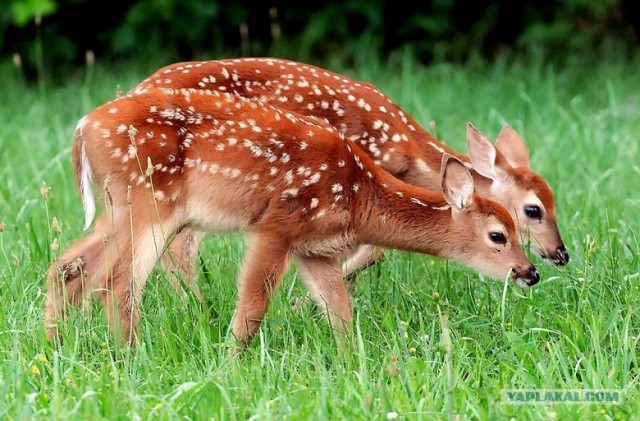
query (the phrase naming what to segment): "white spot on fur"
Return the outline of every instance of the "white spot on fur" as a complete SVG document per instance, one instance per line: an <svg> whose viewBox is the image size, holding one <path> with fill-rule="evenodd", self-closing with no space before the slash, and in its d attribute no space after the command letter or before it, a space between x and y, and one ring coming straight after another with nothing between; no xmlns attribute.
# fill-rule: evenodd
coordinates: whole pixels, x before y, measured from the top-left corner
<svg viewBox="0 0 640 421"><path fill-rule="evenodd" d="M293 197L297 196L298 190L297 188L290 188L283 191L281 197L284 199L289 197Z"/></svg>
<svg viewBox="0 0 640 421"><path fill-rule="evenodd" d="M430 146L436 150L441 153L445 153L445 150L441 147L433 142L428 142Z"/></svg>
<svg viewBox="0 0 640 421"><path fill-rule="evenodd" d="M288 170L285 174L285 178L284 179L287 185L290 185L293 181L293 172L292 170Z"/></svg>
<svg viewBox="0 0 640 421"><path fill-rule="evenodd" d="M303 186L308 186L317 183L321 178L321 174L318 172L317 172L312 175L312 176L308 178L303 181Z"/></svg>
<svg viewBox="0 0 640 421"><path fill-rule="evenodd" d="M432 207L432 209L440 211L445 211L450 209L450 206L448 205L443 205L445 206L437 207Z"/></svg>
<svg viewBox="0 0 640 421"><path fill-rule="evenodd" d="M410 200L411 202L419 205L424 207L428 207L428 205L420 200L412 197Z"/></svg>

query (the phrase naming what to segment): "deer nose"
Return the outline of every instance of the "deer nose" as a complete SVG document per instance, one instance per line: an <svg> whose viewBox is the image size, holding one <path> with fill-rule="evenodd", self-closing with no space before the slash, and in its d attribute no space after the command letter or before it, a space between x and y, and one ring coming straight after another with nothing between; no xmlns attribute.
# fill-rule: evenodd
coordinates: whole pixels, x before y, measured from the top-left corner
<svg viewBox="0 0 640 421"><path fill-rule="evenodd" d="M562 266L566 265L569 261L569 254L565 247L566 246L560 246L556 251L556 258L553 262L558 266Z"/></svg>
<svg viewBox="0 0 640 421"><path fill-rule="evenodd" d="M540 281L540 276L536 268L532 265L529 269L529 273L528 280L529 285L532 286L536 284Z"/></svg>

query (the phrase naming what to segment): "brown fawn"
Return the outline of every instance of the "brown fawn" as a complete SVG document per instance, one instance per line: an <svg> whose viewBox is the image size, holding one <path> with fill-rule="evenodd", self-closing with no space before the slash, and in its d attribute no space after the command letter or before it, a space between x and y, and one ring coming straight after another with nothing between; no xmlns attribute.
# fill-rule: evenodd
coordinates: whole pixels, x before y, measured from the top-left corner
<svg viewBox="0 0 640 421"><path fill-rule="evenodd" d="M502 203L511 213L522 236L532 235L532 249L557 265L565 265L570 259L557 227L556 208L551 190L542 177L530 170L529 152L522 138L509 126L505 126L494 145L470 124L467 131L468 157L458 153L428 133L397 105L369 83L356 81L345 76L303 63L271 58L242 58L225 60L177 63L161 68L132 89L131 93L142 92L152 87L210 89L256 99L302 114L325 119L370 156L376 163L396 177L410 184L433 190L440 189L440 176L442 156L449 153L464 162L473 176L477 190L482 195ZM189 284L195 276L195 261L202 233L185 228L169 247L169 256L163 256L162 263L177 284L176 272ZM367 265L382 257L383 252L380 248L362 247L360 251L347 260L343 268L346 273Z"/></svg>
<svg viewBox="0 0 640 421"><path fill-rule="evenodd" d="M153 88L103 104L82 118L76 127L72 155L75 172L85 211L86 227L90 226L97 210L91 184L100 186L105 208L93 232L73 245L49 267L46 322L50 339L57 336L56 321L67 313L70 304L77 304L88 292L95 292L103 301L112 328L119 326L124 338L134 344L142 293L152 268L175 235L188 228L210 232L243 231L252 234L239 277L237 304L231 330L240 344L246 344L258 330L270 298L278 286L291 259L296 262L303 282L314 300L326 312L333 326L344 332L351 322L349 299L337 258L346 250L360 244L425 253L459 261L490 276L503 279L508 275L523 288L539 282L539 274L521 249L514 221L503 205L475 194L473 177L459 160L446 154L443 158L441 192L427 191L398 180L373 163L371 158L325 121L227 93L207 90Z"/></svg>

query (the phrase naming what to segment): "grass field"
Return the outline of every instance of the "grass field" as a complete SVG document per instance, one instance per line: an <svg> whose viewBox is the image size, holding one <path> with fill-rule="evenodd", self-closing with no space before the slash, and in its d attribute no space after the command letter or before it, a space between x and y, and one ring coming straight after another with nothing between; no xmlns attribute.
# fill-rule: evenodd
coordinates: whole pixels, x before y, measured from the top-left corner
<svg viewBox="0 0 640 421"><path fill-rule="evenodd" d="M45 341L43 326L46 269L54 256L82 235L82 207L74 186L69 156L73 127L82 115L115 95L117 84L125 91L156 68L147 66L94 67L63 85L47 85L45 93L25 84L16 70L7 65L0 70L3 85L0 109L0 218L4 228L0 235L0 419L390 419L618 419L640 419L639 364L640 312L640 60L601 62L577 59L565 67L546 66L541 60L501 61L488 65L418 67L406 56L384 63L364 63L354 68L331 68L376 84L433 133L462 152L467 120L494 139L505 122L519 130L531 148L533 167L548 180L556 195L560 228L572 259L565 269L545 265L535 257L543 282L530 290L484 278L451 262L395 251L381 264L361 273L353 299L355 346L349 355L340 354L327 322L310 304L294 310L290 304L305 293L292 267L257 337L241 358L227 358L225 343L234 306L236 278L243 247L242 237L234 233L206 239L199 281L205 302L181 299L160 271L155 272L143 299L139 346L135 352L117 343L108 331L103 311L95 301L73 312L63 327L66 340L59 348ZM512 405L501 401L501 389L596 389L620 389L625 401L618 405ZM50 188L46 201L40 194L44 185ZM54 227L54 218L61 224L61 234Z"/></svg>

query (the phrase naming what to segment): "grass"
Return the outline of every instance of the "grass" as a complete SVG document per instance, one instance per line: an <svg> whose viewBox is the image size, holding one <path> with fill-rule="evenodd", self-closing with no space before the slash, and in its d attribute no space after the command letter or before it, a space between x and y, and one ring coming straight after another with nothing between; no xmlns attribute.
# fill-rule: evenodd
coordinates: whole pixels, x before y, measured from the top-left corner
<svg viewBox="0 0 640 421"><path fill-rule="evenodd" d="M225 342L234 306L236 276L243 249L242 237L234 233L207 239L202 251L203 269L199 279L205 302L179 298L162 272L155 272L146 290L142 307L139 348L134 352L116 342L108 330L103 310L92 302L73 312L63 327L67 340L59 347L46 342L42 324L46 269L54 255L82 236L82 210L74 185L69 156L73 126L82 115L115 95L117 84L126 90L156 68L142 65L98 66L64 84L49 85L44 93L29 85L9 65L0 69L4 85L0 110L0 219L5 225L0 237L0 419L392 419L396 413L399 419L640 419L638 345L640 338L640 197L637 191L640 181L638 129L640 125L640 61L634 58L604 63L581 59L559 68L535 59L458 66L443 64L421 68L405 55L385 62L366 61L355 68L331 68L375 83L440 138L464 152L465 122L470 121L493 138L506 122L521 132L531 148L533 167L547 179L556 193L560 227L573 260L566 268L538 265L544 281L529 291L487 279L450 262L394 251L383 263L362 273L353 299L355 347L349 355L340 354L327 322L309 305L295 311L290 304L304 293L293 267L274 300L260 334L240 359L226 358ZM622 389L625 401L619 405L512 405L501 402L501 389ZM50 188L46 201L40 194L44 184ZM53 226L54 217L61 223L61 234Z"/></svg>

